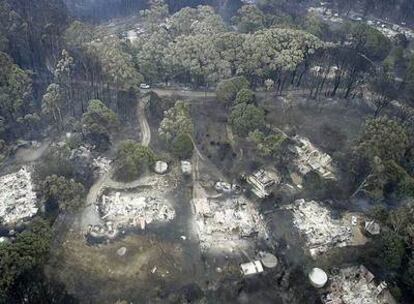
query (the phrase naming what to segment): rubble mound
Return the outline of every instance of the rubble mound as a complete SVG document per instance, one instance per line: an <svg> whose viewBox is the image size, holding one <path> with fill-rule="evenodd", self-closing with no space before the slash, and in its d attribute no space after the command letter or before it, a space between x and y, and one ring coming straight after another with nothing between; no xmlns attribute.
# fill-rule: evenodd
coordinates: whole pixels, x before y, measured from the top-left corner
<svg viewBox="0 0 414 304"><path fill-rule="evenodd" d="M20 221L33 217L37 213L38 209L36 206L36 195L33 188L31 173L25 168L23 168L17 172L0 177L0 222L6 225L12 225L16 224Z"/></svg>
<svg viewBox="0 0 414 304"><path fill-rule="evenodd" d="M295 201L295 202L292 208L294 220L293 219L294 224L305 237L312 256L325 252L332 247L343 247L351 243L352 237L352 229L344 224L343 220L337 220L332 218L329 209L314 201L307 202L303 199Z"/></svg>
<svg viewBox="0 0 414 304"><path fill-rule="evenodd" d="M378 285L374 282L374 276L368 269L361 265L342 269L331 277L331 282L326 296L322 298L322 302L326 304L332 303L355 304L353 303L375 304L396 303L392 296L387 288L387 284L384 282Z"/></svg>
<svg viewBox="0 0 414 304"><path fill-rule="evenodd" d="M290 149L292 152L296 154L297 158L295 161L296 166L297 166L300 173L304 175L312 171L318 172L323 178L330 179L335 179L335 172L334 168L332 164L332 160L331 156L321 151L317 148L306 138L298 136L295 136L294 139L297 143L297 145L291 146Z"/></svg>
<svg viewBox="0 0 414 304"><path fill-rule="evenodd" d="M198 230L202 251L228 251L232 252L237 249L249 247L251 243L257 236L262 237L265 235L265 227L257 211L253 207L250 202L246 200L243 196L234 196L230 198L221 197L217 198L210 197L208 200L199 201L196 206Z"/></svg>
<svg viewBox="0 0 414 304"><path fill-rule="evenodd" d="M170 207L167 201L158 197L140 195L139 193L127 192L122 193L117 192L107 195L103 195L101 203L99 205L99 209L102 219L112 221L118 226L144 226L153 222L167 222L173 220L175 217L175 210Z"/></svg>

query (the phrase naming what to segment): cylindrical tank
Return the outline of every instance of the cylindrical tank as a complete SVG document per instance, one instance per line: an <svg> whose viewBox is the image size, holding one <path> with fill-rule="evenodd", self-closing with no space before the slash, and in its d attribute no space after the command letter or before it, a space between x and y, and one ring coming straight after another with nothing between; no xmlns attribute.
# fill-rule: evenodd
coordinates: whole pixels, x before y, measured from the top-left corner
<svg viewBox="0 0 414 304"><path fill-rule="evenodd" d="M328 280L327 274L321 269L319 268L313 268L311 272L310 272L308 276L312 285L316 288L321 288L325 286Z"/></svg>
<svg viewBox="0 0 414 304"><path fill-rule="evenodd" d="M277 258L272 254L270 253L263 253L262 256L261 261L263 265L267 268L274 268L277 266L278 262Z"/></svg>

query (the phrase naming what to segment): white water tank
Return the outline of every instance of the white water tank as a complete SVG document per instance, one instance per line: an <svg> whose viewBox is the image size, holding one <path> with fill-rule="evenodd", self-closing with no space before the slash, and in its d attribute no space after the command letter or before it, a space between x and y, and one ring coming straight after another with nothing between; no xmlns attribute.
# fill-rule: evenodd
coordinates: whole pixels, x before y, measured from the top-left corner
<svg viewBox="0 0 414 304"><path fill-rule="evenodd" d="M311 272L310 272L308 276L312 285L316 288L321 288L325 286L328 280L327 274L321 269L319 268L313 268Z"/></svg>
<svg viewBox="0 0 414 304"><path fill-rule="evenodd" d="M155 172L159 174L163 174L167 172L168 168L168 164L165 162L161 161L157 161L155 164L154 169Z"/></svg>
<svg viewBox="0 0 414 304"><path fill-rule="evenodd" d="M264 267L269 268L269 269L274 268L277 266L278 262L278 260L273 254L269 253L265 252L267 253L263 253L262 256L261 261Z"/></svg>

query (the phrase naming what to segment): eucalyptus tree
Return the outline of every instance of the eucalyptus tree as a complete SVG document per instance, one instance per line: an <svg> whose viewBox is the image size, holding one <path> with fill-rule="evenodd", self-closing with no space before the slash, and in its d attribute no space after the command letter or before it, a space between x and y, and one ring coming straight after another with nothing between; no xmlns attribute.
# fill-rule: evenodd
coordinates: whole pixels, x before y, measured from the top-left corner
<svg viewBox="0 0 414 304"><path fill-rule="evenodd" d="M134 92L139 88L139 84L143 82L143 76L138 72L133 63L133 59L131 55L123 51L120 41L116 38L112 37L108 37L99 42L93 42L90 47L90 50L96 55L102 69L103 77L109 92L114 92L114 96L118 111L120 109L119 94L122 91L130 91Z"/></svg>
<svg viewBox="0 0 414 304"><path fill-rule="evenodd" d="M0 118L4 123L5 130L10 131L11 137L17 134L17 130L12 128L17 126L17 121L30 112L32 92L31 81L28 73L15 64L14 64L12 60L7 54L0 52Z"/></svg>
<svg viewBox="0 0 414 304"><path fill-rule="evenodd" d="M173 37L176 37L182 35L209 34L221 33L227 31L227 27L225 23L222 19L220 15L216 14L213 7L207 6L203 6L201 5L194 8L187 7L182 9L170 17L168 24L169 30Z"/></svg>
<svg viewBox="0 0 414 304"><path fill-rule="evenodd" d="M149 3L149 9L144 10L140 11L140 15L144 18L145 24L150 31L155 31L159 26L169 15L169 10L168 6L165 2L164 0L150 0Z"/></svg>
<svg viewBox="0 0 414 304"><path fill-rule="evenodd" d="M91 100L88 105L87 112L84 113L82 117L82 129L83 133L87 140L96 145L99 150L104 150L109 147L112 132L118 129L120 123L117 115L104 104L99 100Z"/></svg>
<svg viewBox="0 0 414 304"><path fill-rule="evenodd" d="M197 84L206 86L210 83L214 83L223 78L229 77L231 73L229 63L225 60L221 58L219 53L214 44L214 36L199 34L198 35L188 36L181 36L176 39L175 42L170 44L169 51L169 57L171 61L171 64L176 71L178 76L184 76L187 80Z"/></svg>
<svg viewBox="0 0 414 304"><path fill-rule="evenodd" d="M133 51L136 53L134 59L137 65L139 72L144 76L146 81L150 82L161 81L167 81L171 75L171 64L168 55L168 49L171 38L170 32L163 28L160 28L148 37L139 37L133 44Z"/></svg>
<svg viewBox="0 0 414 304"><path fill-rule="evenodd" d="M42 102L42 112L47 115L51 117L58 128L63 128L63 114L62 116L63 98L60 86L57 84L53 83L48 86L46 93L43 95Z"/></svg>
<svg viewBox="0 0 414 304"><path fill-rule="evenodd" d="M65 101L65 105L71 109L73 116L75 112L75 107L73 98L72 85L72 75L74 67L74 60L65 49L62 52L61 57L57 63L54 72L55 80L60 86L62 90L63 97Z"/></svg>
<svg viewBox="0 0 414 304"><path fill-rule="evenodd" d="M232 110L229 117L229 121L230 125L235 133L240 136L243 137L247 136L249 133L257 129L260 130L265 126L265 114L263 109L252 104L241 103L235 105Z"/></svg>
<svg viewBox="0 0 414 304"><path fill-rule="evenodd" d="M260 82L269 78L273 79L277 82L279 91L282 91L288 76L291 75L295 76L295 72L299 65L305 61L309 55L313 54L317 50L325 47L324 43L316 37L306 32L299 30L273 28L260 31L247 35L243 47L245 56L241 62L240 67L241 73L247 77L251 78L253 82Z"/></svg>
<svg viewBox="0 0 414 304"><path fill-rule="evenodd" d="M232 20L237 27L238 31L245 33L251 33L264 28L266 23L266 18L264 14L257 6L252 4L244 5L237 11L236 15Z"/></svg>
<svg viewBox="0 0 414 304"><path fill-rule="evenodd" d="M160 124L159 130L159 134L162 140L167 143L172 143L174 139L182 135L186 135L192 137L194 132L194 125L190 114L188 105L182 101L177 101L172 108L165 112L164 117Z"/></svg>

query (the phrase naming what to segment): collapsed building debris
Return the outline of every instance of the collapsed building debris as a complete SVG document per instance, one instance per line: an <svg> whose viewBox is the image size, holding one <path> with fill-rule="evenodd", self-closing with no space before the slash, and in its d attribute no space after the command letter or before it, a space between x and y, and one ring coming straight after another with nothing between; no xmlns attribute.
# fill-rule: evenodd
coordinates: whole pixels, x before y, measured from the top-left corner
<svg viewBox="0 0 414 304"><path fill-rule="evenodd" d="M312 171L318 172L323 178L330 179L335 179L335 174L334 169L332 165L332 159L329 155L318 150L307 138L301 137L297 135L293 138L298 144L289 147L290 151L294 153L297 157L295 163L300 173L304 175Z"/></svg>
<svg viewBox="0 0 414 304"><path fill-rule="evenodd" d="M326 251L333 246L341 247L349 245L352 241L353 235L350 223L346 223L344 219L333 219L329 210L313 200L308 202L302 199L295 201L292 207L293 215L294 218L293 223L305 237L312 256L315 256Z"/></svg>
<svg viewBox="0 0 414 304"><path fill-rule="evenodd" d="M112 239L116 237L120 231L129 228L139 228L144 230L147 224L169 222L175 218L175 210L169 205L167 200L159 197L145 196L139 193L127 192L122 193L118 192L112 192L107 195L102 195L101 201L96 205L101 219L104 221L104 225L89 226L88 234L95 238L107 238Z"/></svg>
<svg viewBox="0 0 414 304"><path fill-rule="evenodd" d="M120 226L115 228L113 222L109 221L105 221L104 225L90 225L88 228L87 235L93 238L98 239L113 239L118 236L119 232L119 229L123 228Z"/></svg>
<svg viewBox="0 0 414 304"><path fill-rule="evenodd" d="M388 291L386 282L381 282L378 286L374 280L374 276L365 266L357 266L345 268L332 275L330 284L327 288L327 292L322 297L322 302L325 304L353 304L357 303L370 304L392 304L396 303L389 291Z"/></svg>
<svg viewBox="0 0 414 304"><path fill-rule="evenodd" d="M99 209L102 219L108 219L124 226L136 226L141 225L141 221L144 220L147 225L153 222L163 222L170 221L175 218L175 211L167 203L167 202L158 197L145 196L141 196L137 193L132 193L124 192L126 193L114 192L116 193L111 193L107 196L103 195Z"/></svg>
<svg viewBox="0 0 414 304"><path fill-rule="evenodd" d="M217 192L222 193L228 193L226 194L235 193L240 193L241 191L241 190L240 186L236 184L232 184L221 181L219 181L215 183L214 187Z"/></svg>
<svg viewBox="0 0 414 304"><path fill-rule="evenodd" d="M98 169L99 173L102 175L110 171L111 167L111 162L113 162L109 159L108 158L99 156L99 157L94 159L93 162L94 167Z"/></svg>
<svg viewBox="0 0 414 304"><path fill-rule="evenodd" d="M33 189L31 172L24 167L16 173L14 173L0 177L0 222L6 225L13 225L19 222L32 217L37 213L38 209L36 205L36 195Z"/></svg>
<svg viewBox="0 0 414 304"><path fill-rule="evenodd" d="M199 236L201 249L206 252L209 251L216 251L233 252L245 248L251 247L251 237L265 237L266 233L264 222L250 201L241 195L223 196L208 197L203 188L199 185L194 188L197 193L194 203L197 229Z"/></svg>
<svg viewBox="0 0 414 304"><path fill-rule="evenodd" d="M268 171L262 169L255 172L251 175L247 177L247 182L253 187L252 190L259 198L265 198L269 196L270 195L272 186L273 186L280 183L280 179L277 174L273 174Z"/></svg>

